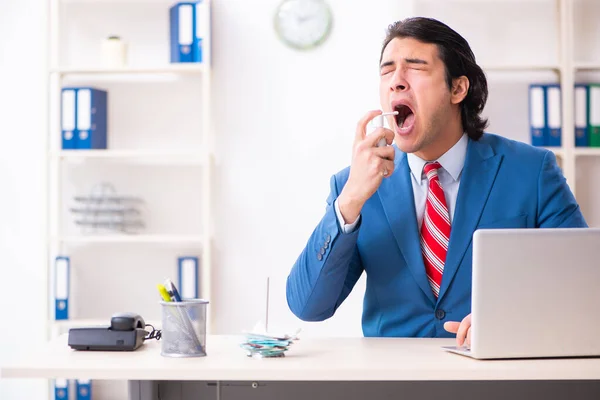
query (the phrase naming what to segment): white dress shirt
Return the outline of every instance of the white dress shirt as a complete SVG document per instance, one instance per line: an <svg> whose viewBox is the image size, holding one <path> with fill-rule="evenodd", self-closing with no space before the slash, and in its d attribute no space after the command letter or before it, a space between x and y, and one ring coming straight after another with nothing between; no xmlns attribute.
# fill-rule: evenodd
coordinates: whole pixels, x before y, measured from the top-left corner
<svg viewBox="0 0 600 400"><path fill-rule="evenodd" d="M444 192L449 212L451 224L452 223L462 172L466 156L468 141L468 136L464 133L460 140L437 160L440 164L442 168L438 169L438 176ZM427 161L421 159L412 153L408 153L407 157L410 170L418 226L420 230L424 214L429 184L427 177L423 170ZM336 199L334 206L339 223L344 233L349 233L353 232L361 217L359 216L354 223L346 224L342 216Z"/></svg>

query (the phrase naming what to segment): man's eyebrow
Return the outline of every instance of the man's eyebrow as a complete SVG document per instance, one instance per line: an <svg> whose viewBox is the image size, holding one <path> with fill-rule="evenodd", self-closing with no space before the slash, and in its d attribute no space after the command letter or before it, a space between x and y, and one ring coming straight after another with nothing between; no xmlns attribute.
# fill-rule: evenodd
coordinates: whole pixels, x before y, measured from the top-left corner
<svg viewBox="0 0 600 400"><path fill-rule="evenodd" d="M386 62L385 62L380 65L380 69L382 69L389 66L392 66L396 63L393 61L388 61Z"/></svg>
<svg viewBox="0 0 600 400"><path fill-rule="evenodd" d="M405 61L406 62L410 64L420 64L427 65L428 63L428 62L422 59L414 58L406 58Z"/></svg>
<svg viewBox="0 0 600 400"><path fill-rule="evenodd" d="M404 61L405 62L409 64L413 64L428 65L428 62L425 60L417 58L405 58ZM395 61L389 61L385 62L380 65L380 69L382 69L386 67L395 65Z"/></svg>

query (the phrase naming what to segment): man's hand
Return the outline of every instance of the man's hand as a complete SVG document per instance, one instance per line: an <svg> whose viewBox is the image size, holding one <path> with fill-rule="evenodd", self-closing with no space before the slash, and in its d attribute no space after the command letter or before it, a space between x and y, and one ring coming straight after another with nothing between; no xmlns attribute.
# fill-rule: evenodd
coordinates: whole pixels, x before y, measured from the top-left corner
<svg viewBox="0 0 600 400"><path fill-rule="evenodd" d="M471 341L471 314L469 314L460 322L446 322L443 327L449 332L456 334L457 346L460 347L466 342L466 346L470 349Z"/></svg>
<svg viewBox="0 0 600 400"><path fill-rule="evenodd" d="M393 144L394 132L385 128L378 128L367 136L366 128L370 120L382 113L378 109L367 114L358 122L353 149L353 154L349 177L338 199L339 209L346 223L353 223L358 217L365 202L373 195L380 185L384 177L390 176L394 169L394 162L395 150L392 146L376 147L379 140L385 138L387 145Z"/></svg>

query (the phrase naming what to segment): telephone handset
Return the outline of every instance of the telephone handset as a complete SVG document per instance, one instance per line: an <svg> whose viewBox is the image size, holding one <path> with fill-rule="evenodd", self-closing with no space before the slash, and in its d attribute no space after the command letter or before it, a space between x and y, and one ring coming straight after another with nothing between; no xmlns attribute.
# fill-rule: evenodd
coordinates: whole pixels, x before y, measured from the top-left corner
<svg viewBox="0 0 600 400"><path fill-rule="evenodd" d="M137 329L143 329L144 331L146 325L143 318L139 314L131 313L116 313L111 318L111 324L110 329L114 331L131 331Z"/></svg>

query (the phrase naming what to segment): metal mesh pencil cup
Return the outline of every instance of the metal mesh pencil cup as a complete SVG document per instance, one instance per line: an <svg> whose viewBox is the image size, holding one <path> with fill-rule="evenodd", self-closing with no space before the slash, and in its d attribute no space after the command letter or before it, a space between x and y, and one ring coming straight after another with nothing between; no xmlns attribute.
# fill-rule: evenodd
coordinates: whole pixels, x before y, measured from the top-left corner
<svg viewBox="0 0 600 400"><path fill-rule="evenodd" d="M179 302L160 302L162 319L161 355L171 357L197 357L206 356L206 318L208 301L200 299L192 299Z"/></svg>

